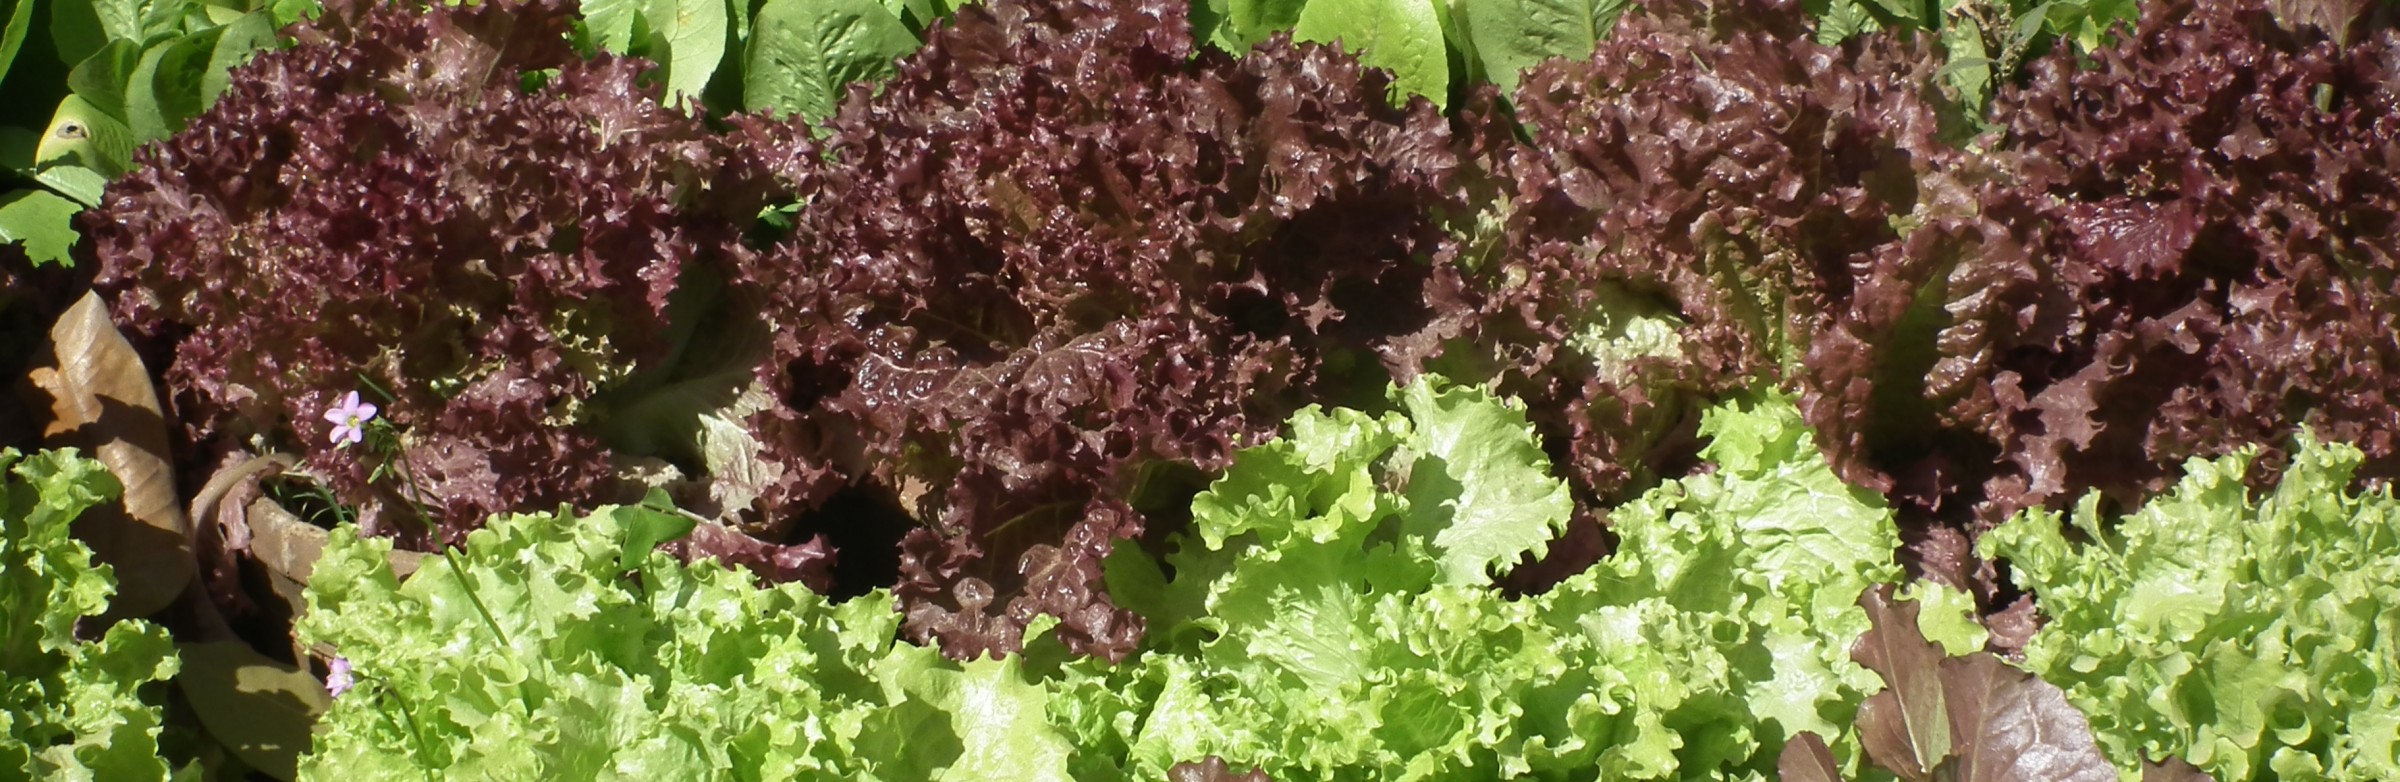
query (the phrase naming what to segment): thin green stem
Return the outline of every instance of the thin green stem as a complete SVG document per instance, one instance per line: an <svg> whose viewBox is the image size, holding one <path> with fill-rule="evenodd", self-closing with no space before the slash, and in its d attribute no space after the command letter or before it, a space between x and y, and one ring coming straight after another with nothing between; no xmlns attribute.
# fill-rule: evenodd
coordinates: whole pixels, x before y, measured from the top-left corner
<svg viewBox="0 0 2400 782"><path fill-rule="evenodd" d="M498 624L461 568L457 565L455 556L441 557L464 590L470 602L492 631L503 647L514 650L513 645ZM462 547L456 553L461 555L465 553Z"/></svg>
<svg viewBox="0 0 2400 782"><path fill-rule="evenodd" d="M429 781L434 779L433 772L427 765L431 761L430 750L426 743L421 726L414 717L405 700L396 693L388 692L388 688L378 687L379 695L385 696L377 699L379 704L383 703L387 697L390 703L398 707L407 724L405 728L392 719L389 711L382 709L377 710L394 728L409 735L419 760L419 767ZM377 683L381 683L381 679L374 679Z"/></svg>

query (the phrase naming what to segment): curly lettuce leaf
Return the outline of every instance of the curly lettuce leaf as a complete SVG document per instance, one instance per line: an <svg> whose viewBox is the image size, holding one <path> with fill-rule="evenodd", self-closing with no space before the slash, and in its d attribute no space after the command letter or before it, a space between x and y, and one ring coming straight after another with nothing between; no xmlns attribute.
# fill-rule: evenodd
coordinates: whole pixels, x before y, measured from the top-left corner
<svg viewBox="0 0 2400 782"><path fill-rule="evenodd" d="M1841 730L1877 679L1847 658L1848 643L1870 627L1851 599L1870 585L1895 581L1893 520L1873 495L1845 486L1827 467L1791 400L1779 396L1713 409L1703 423L1715 472L1668 483L1613 512L1620 553L1547 593L1511 600L1493 586L1494 564L1537 551L1574 511L1520 408L1475 388L1450 388L1430 376L1392 393L1394 412L1308 409L1294 416L1287 436L1237 453L1229 471L1194 502L1194 529L1165 560L1171 571L1123 549L1107 561L1110 592L1153 625L1143 649L1121 667L1080 661L1059 675L1053 717L1091 752L1074 762L1079 779L1159 779L1179 764L1213 758L1279 779L1548 777L1598 772L1611 779L1737 779L1768 773L1784 737L1807 729L1837 736L1851 755L1856 741Z"/></svg>
<svg viewBox="0 0 2400 782"><path fill-rule="evenodd" d="M359 685L338 698L319 724L313 751L302 763L301 779L420 779L433 770L462 778L543 779L750 779L768 770L783 777L902 780L1062 779L1067 744L1044 721L1047 696L1017 673L1018 661L951 662L932 650L897 642L900 616L882 591L836 604L795 583L761 588L749 576L709 560L688 566L659 550L628 559L628 549L673 532L652 508L605 507L581 518L558 514L496 516L457 550L429 560L402 584L383 559L391 541L337 528L315 573L298 633L306 642L328 644L349 662Z"/></svg>
<svg viewBox="0 0 2400 782"><path fill-rule="evenodd" d="M787 135L787 144L743 144L742 157L790 152L790 232L771 247L738 251L732 290L757 293L776 328L765 392L780 404L751 418L764 460L788 466L780 505L805 508L846 485L887 494L908 513L879 525L901 541L896 592L907 609L909 635L960 657L1016 651L1033 616L1058 617L1056 636L1078 652L1119 658L1137 646L1144 626L1104 591L1101 562L1119 542L1178 532L1190 499L1242 441L1259 442L1304 404L1371 401L1406 362L1378 360L1459 306L1435 257L1449 244L1443 221L1473 211L1455 179L1461 168L1450 123L1427 102L1394 107L1383 99L1391 78L1332 48L1275 37L1236 56L1197 45L1184 0L1002 0L961 9L873 95L856 94L825 123L822 146L788 123L762 133Z"/></svg>
<svg viewBox="0 0 2400 782"><path fill-rule="evenodd" d="M77 620L103 613L117 585L107 565L94 566L89 549L69 535L70 523L85 510L115 500L122 487L101 464L66 448L24 456L14 449L0 449L0 515L0 644L0 777L47 779L166 779L169 769L157 752L162 710L142 697L142 686L174 677L180 662L164 629L133 620L111 626L95 642L76 639Z"/></svg>
<svg viewBox="0 0 2400 782"><path fill-rule="evenodd" d="M2354 446L2319 442L2304 432L2279 485L2255 496L2245 484L2262 449L2252 447L2219 459L2189 461L2176 488L2109 525L2097 494L2086 496L2069 515L2030 510L1985 535L1981 552L2011 560L2019 584L2034 592L2048 621L2025 648L2025 667L2066 689L2072 702L2090 715L2101 746L2121 770L2148 759L2179 757L2226 782L2274 779L2376 780L2400 776L2400 617L2390 610L2400 597L2400 506L2388 486L2361 493L2351 481L2366 455Z"/></svg>

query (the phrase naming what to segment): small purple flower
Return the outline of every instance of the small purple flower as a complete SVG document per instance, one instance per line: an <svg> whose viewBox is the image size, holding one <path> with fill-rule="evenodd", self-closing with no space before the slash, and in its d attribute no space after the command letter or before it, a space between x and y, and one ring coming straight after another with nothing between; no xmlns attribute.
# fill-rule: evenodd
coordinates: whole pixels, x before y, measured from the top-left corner
<svg viewBox="0 0 2400 782"><path fill-rule="evenodd" d="M324 419L336 425L331 434L331 440L337 447L361 442L364 436L363 425L377 415L379 409L373 404L362 401L357 391L352 391L345 396L339 405L325 412Z"/></svg>
<svg viewBox="0 0 2400 782"><path fill-rule="evenodd" d="M329 663L329 671L325 681L325 688L331 696L337 698L355 686L351 663L344 657L336 657Z"/></svg>

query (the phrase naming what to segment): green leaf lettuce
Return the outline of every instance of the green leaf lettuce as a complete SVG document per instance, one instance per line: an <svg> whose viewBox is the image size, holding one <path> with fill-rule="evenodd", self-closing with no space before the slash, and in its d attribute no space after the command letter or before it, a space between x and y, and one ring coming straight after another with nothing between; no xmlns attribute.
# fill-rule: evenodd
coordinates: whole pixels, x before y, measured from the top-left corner
<svg viewBox="0 0 2400 782"><path fill-rule="evenodd" d="M162 711L142 698L143 685L173 677L180 666L165 630L140 621L117 623L92 643L75 638L77 620L103 613L117 585L108 567L92 565L90 550L69 536L69 525L83 510L116 500L121 484L98 463L67 449L22 456L15 449L0 449L0 471L13 476L0 481L0 615L5 617L0 634L0 778L79 780L166 779L169 770L157 751Z"/></svg>
<svg viewBox="0 0 2400 782"><path fill-rule="evenodd" d="M2362 493L2351 486L2364 454L2349 445L2319 443L2304 433L2280 485L2255 497L2244 482L2258 453L2254 448L2214 460L2192 460L2175 489L2107 526L2095 493L2066 515L2031 510L1983 537L1983 554L2011 559L2018 583L2035 592L2048 621L2025 649L2025 667L2064 688L2074 704L2090 715L2101 745L2120 769L2177 755L2225 782L2274 779L2400 780L2400 612L2400 506L2388 486ZM2071 533L2094 543L2069 543Z"/></svg>

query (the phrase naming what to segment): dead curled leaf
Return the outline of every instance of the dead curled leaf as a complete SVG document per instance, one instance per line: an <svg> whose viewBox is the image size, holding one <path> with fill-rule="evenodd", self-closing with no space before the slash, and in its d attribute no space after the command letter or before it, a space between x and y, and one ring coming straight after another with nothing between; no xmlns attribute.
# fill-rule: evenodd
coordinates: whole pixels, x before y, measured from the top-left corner
<svg viewBox="0 0 2400 782"><path fill-rule="evenodd" d="M89 293L60 316L20 389L31 409L50 413L43 434L45 447L75 447L101 461L124 485L120 502L91 510L73 524L73 534L92 548L96 559L113 567L120 584L106 617L112 619L146 616L172 603L191 581L194 566L186 519L176 489L165 418L147 368L113 323L98 295Z"/></svg>
<svg viewBox="0 0 2400 782"><path fill-rule="evenodd" d="M331 704L322 682L306 670L265 657L238 640L221 642L177 645L184 666L175 680L209 733L252 768L282 781L296 777L298 757L309 750L314 721Z"/></svg>

